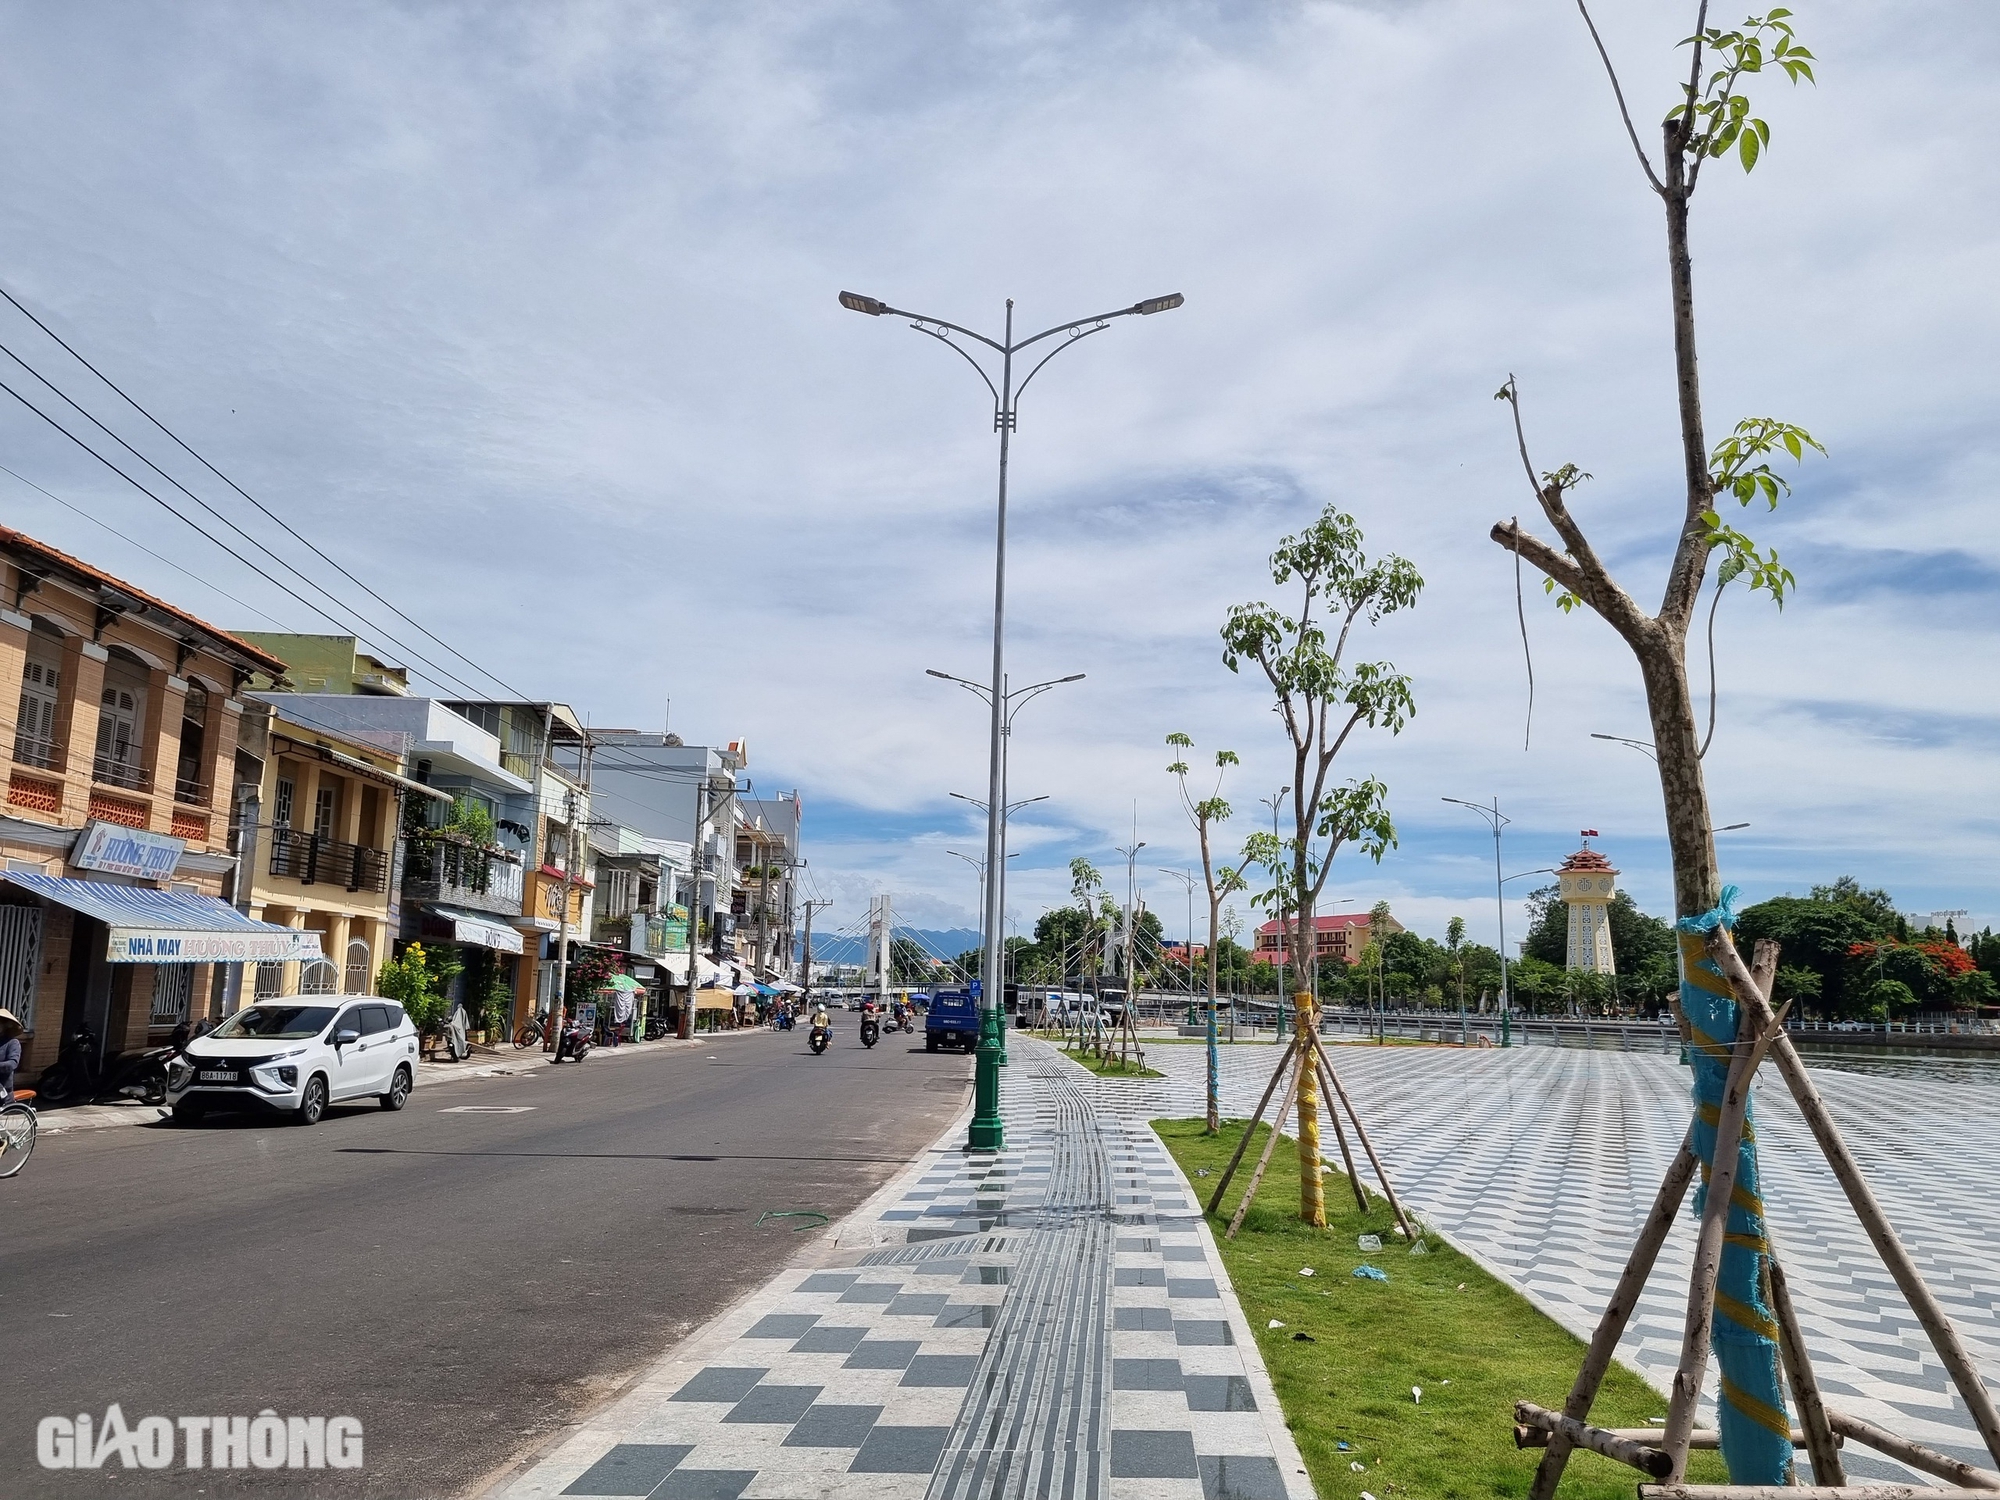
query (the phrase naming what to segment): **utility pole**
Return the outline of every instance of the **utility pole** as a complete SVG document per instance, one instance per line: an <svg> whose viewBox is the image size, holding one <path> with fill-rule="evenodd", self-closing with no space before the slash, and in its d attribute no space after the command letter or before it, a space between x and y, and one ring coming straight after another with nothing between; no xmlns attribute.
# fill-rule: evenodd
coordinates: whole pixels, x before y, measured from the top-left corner
<svg viewBox="0 0 2000 1500"><path fill-rule="evenodd" d="M687 997L681 1013L678 1035L683 1041L693 1036L694 1004L698 981L697 968L699 941L703 830L707 817L708 790L705 779L695 787L695 815L690 855L689 877L687 969Z"/></svg>
<svg viewBox="0 0 2000 1500"><path fill-rule="evenodd" d="M576 790L566 791L564 817L569 832L560 891L560 913L557 978L550 1008L550 1024L544 1036L544 1053L554 1053L559 1043L565 1008L569 960L569 918L572 874L576 863L576 846L580 830Z"/></svg>
<svg viewBox="0 0 2000 1500"><path fill-rule="evenodd" d="M831 899L806 899L801 903L804 908L804 955L801 978L802 992L801 1006L809 1010L810 1006L812 982L812 950L811 945L812 923L815 911L834 904Z"/></svg>

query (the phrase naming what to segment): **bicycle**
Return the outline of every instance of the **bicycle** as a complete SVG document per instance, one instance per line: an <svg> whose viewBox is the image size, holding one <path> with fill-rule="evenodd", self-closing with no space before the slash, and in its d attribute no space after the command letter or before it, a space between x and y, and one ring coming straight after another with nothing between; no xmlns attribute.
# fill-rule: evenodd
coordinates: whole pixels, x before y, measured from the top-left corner
<svg viewBox="0 0 2000 1500"><path fill-rule="evenodd" d="M513 1038L514 1048L522 1049L543 1043L546 1035L546 1014L538 1013L517 1030Z"/></svg>
<svg viewBox="0 0 2000 1500"><path fill-rule="evenodd" d="M17 1090L12 1101L0 1107L0 1178L8 1178L19 1172L32 1152L37 1134L37 1116L31 1102L35 1097L34 1090Z"/></svg>

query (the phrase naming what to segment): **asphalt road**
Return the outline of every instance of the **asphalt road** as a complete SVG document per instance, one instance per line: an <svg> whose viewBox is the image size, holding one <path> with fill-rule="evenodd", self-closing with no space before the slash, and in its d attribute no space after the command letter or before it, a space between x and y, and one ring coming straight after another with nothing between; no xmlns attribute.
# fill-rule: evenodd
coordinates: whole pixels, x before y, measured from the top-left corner
<svg viewBox="0 0 2000 1500"><path fill-rule="evenodd" d="M698 1047L605 1056L519 1078L420 1086L403 1113L337 1107L316 1127L217 1119L191 1131L162 1124L45 1137L23 1173L0 1188L0 1497L301 1495L456 1496L587 1413L676 1342L810 1244L791 1220L755 1227L764 1210L816 1209L838 1219L932 1142L969 1097L971 1060L898 1036L864 1052L848 1024L824 1058L808 1055L803 1031L732 1035ZM116 1401L130 1424L147 1415L356 1416L366 1429L363 1469L187 1471L180 1434L170 1469L49 1471L36 1462L35 1425L46 1414L102 1413ZM465 1106L521 1106L523 1113L452 1112Z"/></svg>

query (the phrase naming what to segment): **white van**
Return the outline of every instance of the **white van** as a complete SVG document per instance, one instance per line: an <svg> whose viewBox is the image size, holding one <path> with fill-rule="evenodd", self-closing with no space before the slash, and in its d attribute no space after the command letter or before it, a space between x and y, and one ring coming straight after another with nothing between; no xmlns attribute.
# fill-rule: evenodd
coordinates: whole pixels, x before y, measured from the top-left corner
<svg viewBox="0 0 2000 1500"><path fill-rule="evenodd" d="M401 1110L414 1086L418 1047L417 1031L398 1003L376 997L296 997L258 1002L224 1021L215 1031L193 1040L168 1067L168 1099L176 1123L195 1124L210 1110L250 1109L287 1114L303 1126L317 1123L328 1104L373 1098L385 1109Z"/></svg>

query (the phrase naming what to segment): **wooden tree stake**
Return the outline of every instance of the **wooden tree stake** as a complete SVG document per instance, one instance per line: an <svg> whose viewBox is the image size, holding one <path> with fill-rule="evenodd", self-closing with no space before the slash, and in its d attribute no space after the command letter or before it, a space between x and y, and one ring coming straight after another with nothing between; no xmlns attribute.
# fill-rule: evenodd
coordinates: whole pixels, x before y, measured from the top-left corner
<svg viewBox="0 0 2000 1500"><path fill-rule="evenodd" d="M1381 1187L1406 1238L1414 1245L1416 1233L1400 1205L1389 1177L1374 1149L1354 1107L1318 1038L1314 1036L1309 1040L1323 1068L1326 1079L1347 1111L1361 1144Z"/></svg>
<svg viewBox="0 0 2000 1500"><path fill-rule="evenodd" d="M1589 1344L1582 1364L1563 1409L1563 1415L1579 1422L1586 1418L1667 1236L1674 1223L1699 1163L1689 1138L1685 1138L1668 1169L1622 1273ZM1572 1447L1567 1439L1553 1432L1528 1494L1530 1500L1553 1500Z"/></svg>
<svg viewBox="0 0 2000 1500"><path fill-rule="evenodd" d="M1266 1141L1250 1182L1231 1219L1225 1238L1231 1240L1235 1238L1267 1169L1280 1134L1279 1125L1290 1111L1304 1069L1302 1059L1300 1067L1294 1071L1286 1090L1283 1101L1272 1121Z"/></svg>
<svg viewBox="0 0 2000 1500"><path fill-rule="evenodd" d="M1787 1278L1773 1253L1764 1261L1768 1295L1780 1332L1780 1349L1803 1431L1815 1483L1822 1485L1846 1484L1844 1467L1789 1294ZM1766 1225L1767 1243L1770 1231Z"/></svg>
<svg viewBox="0 0 2000 1500"><path fill-rule="evenodd" d="M1246 1124L1230 1162L1217 1183L1205 1211L1210 1214L1217 1212L1222 1197L1241 1161L1255 1128L1293 1057L1296 1047L1295 1039L1286 1049L1271 1077L1255 1111Z"/></svg>

